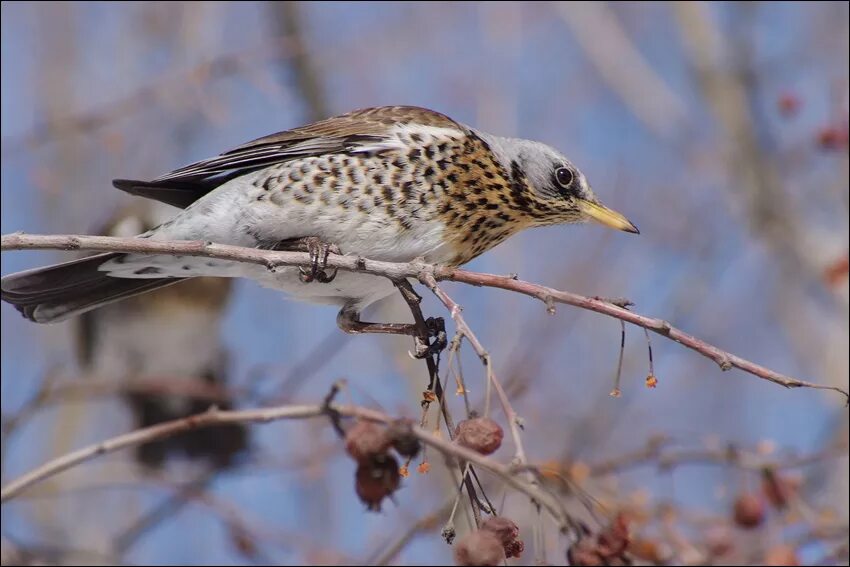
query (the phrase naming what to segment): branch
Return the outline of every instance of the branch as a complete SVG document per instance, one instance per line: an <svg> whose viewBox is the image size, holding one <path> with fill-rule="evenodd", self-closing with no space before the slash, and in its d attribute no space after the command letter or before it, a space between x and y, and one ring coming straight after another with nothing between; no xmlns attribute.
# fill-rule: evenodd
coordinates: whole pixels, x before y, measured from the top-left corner
<svg viewBox="0 0 850 567"><path fill-rule="evenodd" d="M477 286L504 289L539 299L551 310L555 303L566 304L603 314L655 332L685 346L714 361L725 371L735 367L762 379L790 388L810 388L836 391L845 396L845 402L850 401L848 391L837 387L813 383L785 375L732 354L674 327L667 321L634 313L607 300L596 297L589 297L520 280L514 277L480 273L418 262L396 263L369 260L354 256L332 255L328 256L327 267L382 276L394 280L412 278L421 280L430 276L437 281L453 281ZM0 250L22 250L49 249L124 252L129 253L198 256L261 265L273 272L281 266L310 266L309 253L262 250L200 241L159 241L148 239L74 235L30 235L15 233L1 236Z"/></svg>
<svg viewBox="0 0 850 567"><path fill-rule="evenodd" d="M213 410L200 414L144 428L97 443L52 460L12 481L0 490L0 502L4 502L21 493L24 489L66 470L104 454L167 437L190 430L230 423L265 423L286 419L306 419L326 416L330 410L338 415L388 424L395 420L385 413L356 406L319 404L315 405L288 405L272 408L237 411L223 411ZM436 436L430 431L414 426L411 432L422 442L446 456L470 462L489 471L517 490L524 493L548 510L562 529L569 524L558 501L548 494L515 477L520 471L515 467L501 464L492 459Z"/></svg>

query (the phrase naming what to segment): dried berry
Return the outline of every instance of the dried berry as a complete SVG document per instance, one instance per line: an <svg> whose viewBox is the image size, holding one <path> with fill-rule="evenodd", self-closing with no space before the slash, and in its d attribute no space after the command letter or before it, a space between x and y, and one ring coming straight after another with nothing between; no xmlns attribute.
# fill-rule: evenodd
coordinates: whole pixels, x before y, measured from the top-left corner
<svg viewBox="0 0 850 567"><path fill-rule="evenodd" d="M465 535L454 547L454 556L456 564L462 566L493 566L502 564L506 559L502 542L498 536L492 531L480 529Z"/></svg>
<svg viewBox="0 0 850 567"><path fill-rule="evenodd" d="M359 463L367 462L377 456L384 454L388 449L391 443L391 439L385 428L375 423L363 420L359 420L346 432L345 443L346 452Z"/></svg>
<svg viewBox="0 0 850 567"><path fill-rule="evenodd" d="M765 516L765 507L761 498L755 494L749 493L743 493L735 500L734 507L734 517L735 523L741 527L749 529L757 527L763 523Z"/></svg>
<svg viewBox="0 0 850 567"><path fill-rule="evenodd" d="M520 558L524 550L524 542L521 540L515 540L510 543L503 546L507 558Z"/></svg>
<svg viewBox="0 0 850 567"><path fill-rule="evenodd" d="M367 506L370 511L380 511L383 499L393 494L399 487L401 477L398 464L394 457L385 454L376 457L368 461L360 463L357 469L355 486L357 495Z"/></svg>
<svg viewBox="0 0 850 567"><path fill-rule="evenodd" d="M499 537L503 545L506 557L519 557L524 549L524 543L518 539L519 533L519 528L514 522L507 518L496 516L488 519L481 525L481 529L491 531Z"/></svg>
<svg viewBox="0 0 850 567"><path fill-rule="evenodd" d="M410 459L414 459L419 453L421 449L421 444L419 440L413 433L413 424L411 420L407 419L399 419L392 423L389 427L387 432L391 440L392 446L400 456Z"/></svg>
<svg viewBox="0 0 850 567"><path fill-rule="evenodd" d="M489 455L496 451L501 445L504 435L502 428L494 420L484 417L477 417L459 422L455 430L455 440L459 445L473 450L484 455Z"/></svg>

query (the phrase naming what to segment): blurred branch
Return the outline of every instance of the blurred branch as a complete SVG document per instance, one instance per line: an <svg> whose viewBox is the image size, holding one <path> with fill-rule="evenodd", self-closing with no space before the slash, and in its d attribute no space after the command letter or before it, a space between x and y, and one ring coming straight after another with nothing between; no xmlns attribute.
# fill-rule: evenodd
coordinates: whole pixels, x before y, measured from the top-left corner
<svg viewBox="0 0 850 567"><path fill-rule="evenodd" d="M754 67L751 40L751 27L731 38L725 36L706 4L694 2L676 2L674 6L687 56L702 92L721 129L728 172L725 185L733 202L733 207L741 210L752 231L781 253L776 255L788 274L799 274L801 266L807 277L823 284L827 267L819 246L824 234L817 232L810 233L785 191L773 151L774 141L770 138L769 128L757 99L757 74ZM734 20L746 17L756 6L741 4Z"/></svg>
<svg viewBox="0 0 850 567"><path fill-rule="evenodd" d="M733 465L739 468L759 471L795 468L817 464L833 458L838 458L847 454L847 446L834 445L814 453L798 456L793 455L782 458L761 454L756 451L748 451L731 444L725 447L713 448L673 449L665 448L666 439L655 437L649 440L643 448L608 460L588 465L590 476L601 476L622 472L627 469L643 465L655 465L661 470L667 470L680 466L691 464L704 464Z"/></svg>
<svg viewBox="0 0 850 567"><path fill-rule="evenodd" d="M596 68L603 80L631 111L648 129L661 138L670 138L680 130L687 120L687 109L683 102L655 71L638 50L618 21L616 16L606 2L559 2L553 5L586 56Z"/></svg>
<svg viewBox="0 0 850 567"><path fill-rule="evenodd" d="M140 444L164 438L187 431L210 426L231 423L266 423L286 419L306 419L333 415L351 417L387 424L396 420L385 413L357 406L328 404L312 405L291 405L272 408L237 411L211 411L141 429L100 442L52 460L7 484L0 493L0 501L5 502L35 484L96 457ZM515 489L526 494L549 511L560 527L567 526L567 520L559 503L552 497L538 488L516 478L517 469L450 442L420 427L411 426L411 432L420 441L448 457L471 462L490 472Z"/></svg>
<svg viewBox="0 0 850 567"><path fill-rule="evenodd" d="M249 61L259 58L284 58L296 56L302 46L291 37L279 37L267 41L255 48L235 53L220 55L186 70L166 76L150 84L140 87L123 98L88 112L82 112L54 122L48 122L37 126L28 133L3 140L2 156L5 158L24 150L36 148L54 140L56 135L84 134L104 127L110 123L134 113L154 103L165 96L169 91L184 89L187 84L205 83L213 79L235 74L241 71Z"/></svg>
<svg viewBox="0 0 850 567"><path fill-rule="evenodd" d="M309 121L313 122L326 118L329 114L324 89L303 33L303 4L297 1L287 0L276 2L267 2L267 8L271 13L274 23L279 30L281 36L291 38L293 48L293 53L289 60L294 76L295 88L301 95L307 107Z"/></svg>
<svg viewBox="0 0 850 567"><path fill-rule="evenodd" d="M503 289L536 298L545 303L548 311L552 312L557 302L603 314L650 330L681 344L714 361L725 371L735 367L755 376L789 388L811 388L836 391L844 395L846 403L850 398L847 391L839 387L817 384L787 376L732 354L674 327L668 321L636 314L623 307L623 300L612 301L597 297L588 297L520 280L514 277L480 273L416 262L406 263L391 263L331 254L327 261L327 267L382 276L396 281L412 277L424 282L431 276L435 281L448 280L477 286ZM311 261L308 253L271 251L197 241L159 241L148 239L74 235L28 235L16 233L2 236L1 250L28 250L41 249L107 251L132 253L198 256L262 265L273 271L282 266L309 266Z"/></svg>

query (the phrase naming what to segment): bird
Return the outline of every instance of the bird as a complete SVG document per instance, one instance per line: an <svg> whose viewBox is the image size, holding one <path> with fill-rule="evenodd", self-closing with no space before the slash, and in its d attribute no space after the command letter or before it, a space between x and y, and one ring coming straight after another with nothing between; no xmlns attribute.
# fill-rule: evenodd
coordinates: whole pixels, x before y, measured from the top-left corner
<svg viewBox="0 0 850 567"><path fill-rule="evenodd" d="M522 230L533 227L593 221L625 232L640 233L630 220L599 202L584 174L558 150L538 141L492 135L454 120L436 111L414 106L384 106L358 110L256 139L219 155L187 165L150 181L116 179L112 185L130 194L160 201L183 209L172 218L139 236L156 240L196 240L273 250L308 250L315 259L331 252L389 262L418 261L454 267L467 263ZM202 257L108 253L2 277L0 284L2 299L16 307L27 319L41 324L60 321L103 305L196 277L244 277L281 291L296 300L338 306L337 326L349 333L389 332L416 336L414 325L363 322L362 310L395 292L393 281L353 271L329 276L315 262L312 271L291 267L271 271L262 266Z"/></svg>
<svg viewBox="0 0 850 567"><path fill-rule="evenodd" d="M84 313L76 319L73 329L77 362L84 375L130 385L155 381L184 384L189 391L194 387L201 391L226 392L228 384L228 356L218 332L231 291L231 280L222 278L192 278L178 284ZM135 446L135 460L147 470L162 469L167 457L179 454L221 469L235 463L248 447L248 431L244 425L234 423L193 430L157 441ZM232 402L226 397L212 401L208 398L188 395L160 394L130 388L124 396L138 428L142 428L204 412L212 405L223 410L232 409ZM112 236L130 237L155 227L173 216L173 207L154 201L136 201L115 211L97 232Z"/></svg>

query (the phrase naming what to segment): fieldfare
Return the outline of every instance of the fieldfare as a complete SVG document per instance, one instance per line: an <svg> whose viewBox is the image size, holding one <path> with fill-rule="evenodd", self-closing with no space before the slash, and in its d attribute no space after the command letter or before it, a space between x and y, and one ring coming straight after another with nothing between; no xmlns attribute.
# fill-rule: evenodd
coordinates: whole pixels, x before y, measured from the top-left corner
<svg viewBox="0 0 850 567"><path fill-rule="evenodd" d="M410 106L388 106L360 110L251 141L221 155L194 163L150 181L115 180L113 185L122 190L184 209L175 216L140 237L167 240L198 240L269 249L308 249L316 257L335 249L343 254L393 262L408 262L418 258L430 263L459 267L523 229L536 226L592 221L637 234L638 229L623 216L599 203L583 173L555 149L538 142L491 135L461 124L438 112ZM341 306L338 325L347 332L389 332L416 334L411 325L373 325L359 320L362 309L394 292L393 283L381 277L351 272L330 276L321 269L284 268L271 272L266 267L206 258L106 253L2 278L2 299L14 305L26 318L39 323L56 322L109 303L199 276L248 277L304 301Z"/></svg>

